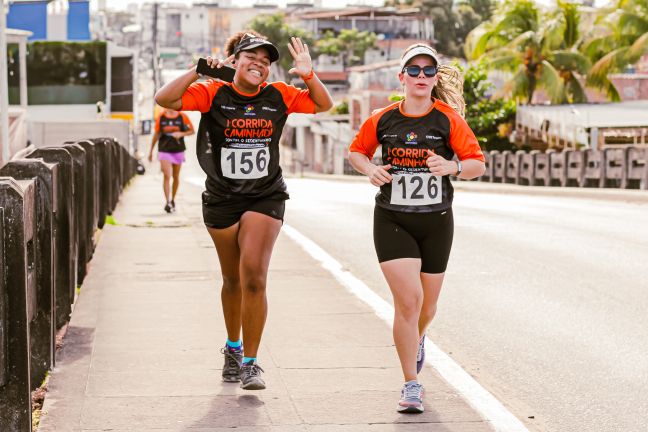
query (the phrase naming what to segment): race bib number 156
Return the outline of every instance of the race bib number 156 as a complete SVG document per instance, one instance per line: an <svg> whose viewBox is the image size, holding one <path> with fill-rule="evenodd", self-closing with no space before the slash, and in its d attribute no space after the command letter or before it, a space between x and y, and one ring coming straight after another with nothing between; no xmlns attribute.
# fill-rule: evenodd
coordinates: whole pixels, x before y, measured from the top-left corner
<svg viewBox="0 0 648 432"><path fill-rule="evenodd" d="M402 205L424 205L437 204L442 202L442 178L435 176L430 173L417 173L415 174L394 174L392 177L391 204Z"/></svg>
<svg viewBox="0 0 648 432"><path fill-rule="evenodd" d="M224 177L235 179L256 179L264 177L268 175L268 167L270 160L270 154L269 147L263 147L259 148L249 148L245 149L237 148L221 148L221 166Z"/></svg>

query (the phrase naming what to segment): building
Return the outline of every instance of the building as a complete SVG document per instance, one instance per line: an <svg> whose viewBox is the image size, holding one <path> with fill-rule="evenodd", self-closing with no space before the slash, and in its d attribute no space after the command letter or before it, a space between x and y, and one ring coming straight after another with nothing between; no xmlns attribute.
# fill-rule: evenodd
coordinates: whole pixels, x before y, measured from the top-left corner
<svg viewBox="0 0 648 432"><path fill-rule="evenodd" d="M8 27L32 32L29 41L46 40L90 41L90 23L89 0L11 0L9 4L9 12L7 16Z"/></svg>

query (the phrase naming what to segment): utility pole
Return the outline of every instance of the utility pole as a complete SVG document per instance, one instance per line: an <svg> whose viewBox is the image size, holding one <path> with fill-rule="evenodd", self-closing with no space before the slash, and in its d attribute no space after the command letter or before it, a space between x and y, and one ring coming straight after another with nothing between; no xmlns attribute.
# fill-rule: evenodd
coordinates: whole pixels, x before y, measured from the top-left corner
<svg viewBox="0 0 648 432"><path fill-rule="evenodd" d="M8 75L6 27L6 20L4 0L0 0L0 130L1 128L0 144L2 148L2 164L6 164L9 160L9 118L8 109L9 105L8 96Z"/></svg>
<svg viewBox="0 0 648 432"><path fill-rule="evenodd" d="M153 48L152 59L153 72L154 86L154 92L157 92L160 86L159 68L158 35L158 12L159 4L154 0L153 7L153 12L152 35Z"/></svg>

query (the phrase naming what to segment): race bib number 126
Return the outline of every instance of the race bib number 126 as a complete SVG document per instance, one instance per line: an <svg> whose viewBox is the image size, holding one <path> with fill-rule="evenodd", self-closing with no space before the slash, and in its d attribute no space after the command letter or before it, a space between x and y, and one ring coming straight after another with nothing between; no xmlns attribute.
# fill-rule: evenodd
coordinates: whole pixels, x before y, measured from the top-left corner
<svg viewBox="0 0 648 432"><path fill-rule="evenodd" d="M417 205L424 205L437 204L442 202L442 178L435 176L430 173L418 173L414 174L394 174L392 177L391 204L416 206Z"/></svg>
<svg viewBox="0 0 648 432"><path fill-rule="evenodd" d="M234 179L256 179L264 177L268 175L268 167L270 160L270 154L269 147L263 147L259 148L221 148L221 166L224 177Z"/></svg>

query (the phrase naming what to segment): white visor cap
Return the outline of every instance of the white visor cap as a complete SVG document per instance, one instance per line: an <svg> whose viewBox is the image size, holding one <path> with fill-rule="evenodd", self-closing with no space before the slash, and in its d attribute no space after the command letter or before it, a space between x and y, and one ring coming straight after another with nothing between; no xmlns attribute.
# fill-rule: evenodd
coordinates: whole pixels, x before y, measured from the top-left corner
<svg viewBox="0 0 648 432"><path fill-rule="evenodd" d="M400 69L402 70L412 58L421 55L425 55L431 57L435 60L437 66L441 65L440 64L439 58L436 51L430 47L424 46L419 46L409 50L401 60L400 65Z"/></svg>

